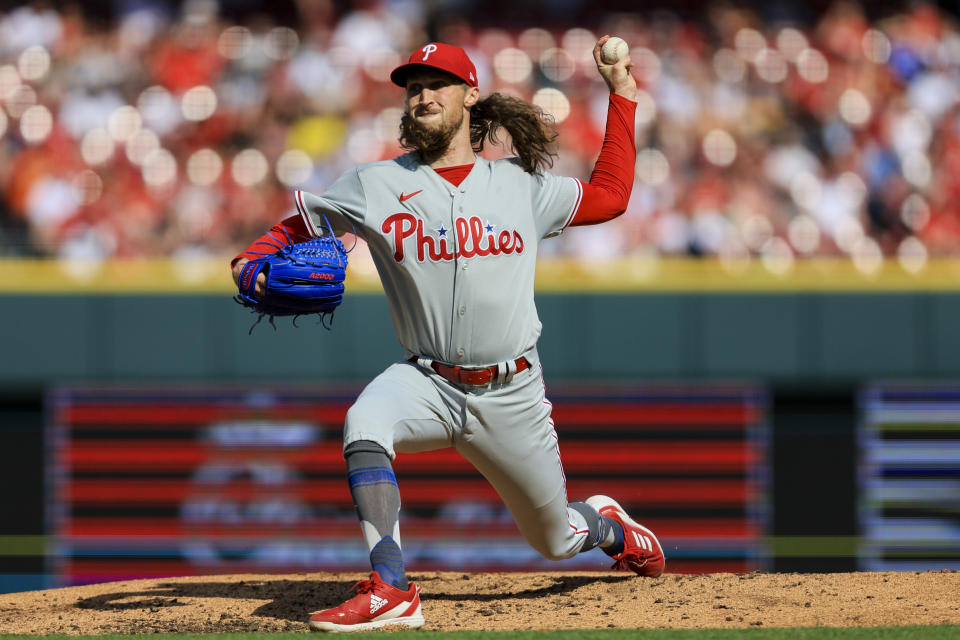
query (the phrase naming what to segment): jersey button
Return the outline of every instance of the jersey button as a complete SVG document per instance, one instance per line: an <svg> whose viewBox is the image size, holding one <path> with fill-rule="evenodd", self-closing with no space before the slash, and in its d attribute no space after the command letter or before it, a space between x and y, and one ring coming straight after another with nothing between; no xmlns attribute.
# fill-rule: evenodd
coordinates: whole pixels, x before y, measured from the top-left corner
<svg viewBox="0 0 960 640"><path fill-rule="evenodd" d="M459 309L459 314L460 316L464 316L466 311L466 307L465 306L461 306Z"/></svg>
<svg viewBox="0 0 960 640"><path fill-rule="evenodd" d="M457 351L458 356L462 359L464 357L465 353L464 349L463 348L459 348Z"/></svg>
<svg viewBox="0 0 960 640"><path fill-rule="evenodd" d="M462 269L465 270L468 268L468 264L467 262L463 262L462 265Z"/></svg>

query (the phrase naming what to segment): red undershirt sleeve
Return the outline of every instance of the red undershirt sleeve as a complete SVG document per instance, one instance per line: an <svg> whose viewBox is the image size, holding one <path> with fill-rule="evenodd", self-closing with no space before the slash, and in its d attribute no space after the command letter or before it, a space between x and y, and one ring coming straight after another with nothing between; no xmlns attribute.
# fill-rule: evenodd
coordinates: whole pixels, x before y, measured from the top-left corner
<svg viewBox="0 0 960 640"><path fill-rule="evenodd" d="M604 139L601 150L588 183L583 183L583 194L581 203L569 226L577 226L602 223L618 216L626 210L633 184L636 155L634 130L636 102L611 93Z"/></svg>
<svg viewBox="0 0 960 640"><path fill-rule="evenodd" d="M293 215L276 224L265 234L249 245L246 250L234 257L230 264L232 268L241 258L254 259L273 254L288 242L288 238L294 242L302 242L308 240L312 237L301 215Z"/></svg>

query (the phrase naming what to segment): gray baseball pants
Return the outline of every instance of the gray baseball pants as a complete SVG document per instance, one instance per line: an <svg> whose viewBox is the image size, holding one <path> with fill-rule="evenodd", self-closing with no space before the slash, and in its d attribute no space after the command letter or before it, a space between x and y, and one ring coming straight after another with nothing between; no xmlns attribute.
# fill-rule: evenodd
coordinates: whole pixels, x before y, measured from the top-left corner
<svg viewBox="0 0 960 640"><path fill-rule="evenodd" d="M568 505L565 480L549 402L546 398L542 374L535 352L527 356L532 365L505 383L478 387L454 384L433 371L406 361L394 363L367 385L347 414L344 433L344 447L357 440L376 441L393 460L398 453L413 453L453 447L489 481L511 513L521 533L532 547L548 559L559 560L575 556L581 549L590 532L586 519Z"/></svg>

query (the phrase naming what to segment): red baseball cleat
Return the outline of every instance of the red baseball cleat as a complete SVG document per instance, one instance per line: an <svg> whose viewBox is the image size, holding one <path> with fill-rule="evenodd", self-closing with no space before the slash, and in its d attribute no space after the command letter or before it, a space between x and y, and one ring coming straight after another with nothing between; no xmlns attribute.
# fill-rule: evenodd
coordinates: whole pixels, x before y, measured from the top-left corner
<svg viewBox="0 0 960 640"><path fill-rule="evenodd" d="M329 632L350 632L389 628L394 629L413 629L421 627L425 621L421 611L420 596L420 587L411 583L407 591L401 590L383 581L377 572L372 572L370 580L358 582L353 588L357 594L339 606L313 614L309 620L310 630Z"/></svg>
<svg viewBox="0 0 960 640"><path fill-rule="evenodd" d="M586 502L592 506L602 515L613 519L622 525L624 532L624 549L619 555L610 555L617 561L611 568L623 571L632 571L643 577L659 577L663 573L665 565L665 556L659 542L653 532L631 519L616 501L606 496L599 495L588 498Z"/></svg>

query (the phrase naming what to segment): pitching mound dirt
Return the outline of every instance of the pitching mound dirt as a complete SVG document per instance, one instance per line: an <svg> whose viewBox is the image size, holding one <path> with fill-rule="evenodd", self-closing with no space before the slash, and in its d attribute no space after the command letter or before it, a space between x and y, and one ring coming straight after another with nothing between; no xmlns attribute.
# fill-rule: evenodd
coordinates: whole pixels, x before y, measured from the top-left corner
<svg viewBox="0 0 960 640"><path fill-rule="evenodd" d="M666 575L658 579L643 579L624 574L594 573L521 573L501 574L423 573L410 576L423 587L423 610L429 630L515 630L522 629L855 626L960 624L960 572L907 573ZM322 573L318 574L214 576L116 582L51 590L0 595L0 633L50 634L263 631L306 631L309 612L335 606L349 596L351 586L365 575Z"/></svg>

